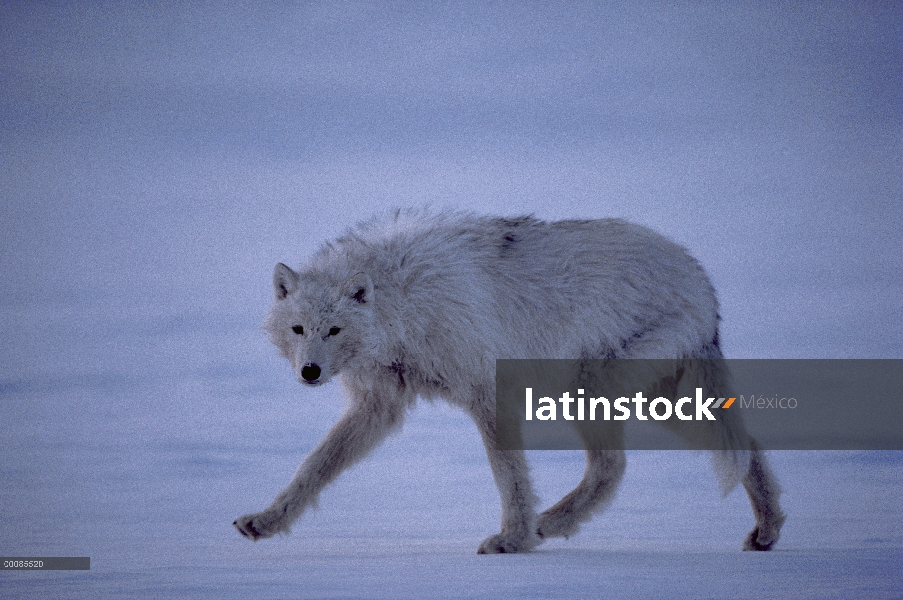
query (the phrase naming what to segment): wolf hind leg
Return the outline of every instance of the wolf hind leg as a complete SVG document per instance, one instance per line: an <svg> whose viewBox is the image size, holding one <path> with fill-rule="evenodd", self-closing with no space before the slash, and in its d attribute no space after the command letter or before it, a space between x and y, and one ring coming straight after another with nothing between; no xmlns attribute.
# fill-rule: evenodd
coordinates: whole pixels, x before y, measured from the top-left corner
<svg viewBox="0 0 903 600"><path fill-rule="evenodd" d="M756 524L743 543L743 550L768 551L778 542L781 528L787 517L780 507L779 500L781 489L768 464L766 457L755 440L746 431L739 412L726 411L718 417L720 426L707 431L701 437L710 447L721 448L713 453L715 469L721 484L722 492L726 495L739 480L747 492L752 508ZM711 360L702 363L705 367L697 380L690 387L701 385L721 398L735 396L730 374L717 346L711 345L702 354Z"/></svg>
<svg viewBox="0 0 903 600"><path fill-rule="evenodd" d="M741 481L748 494L756 522L755 526L746 537L743 546L743 550L765 551L771 550L780 537L780 530L786 519L786 515L781 509L779 503L780 487L769 467L764 455L753 442L754 447L750 454L750 463L748 471Z"/></svg>
<svg viewBox="0 0 903 600"><path fill-rule="evenodd" d="M540 514L537 523L537 533L541 538L558 537L569 537L577 532L581 523L589 520L594 513L604 510L614 498L618 486L626 469L626 457L623 450L586 450L587 461L584 476L579 485L552 507Z"/></svg>

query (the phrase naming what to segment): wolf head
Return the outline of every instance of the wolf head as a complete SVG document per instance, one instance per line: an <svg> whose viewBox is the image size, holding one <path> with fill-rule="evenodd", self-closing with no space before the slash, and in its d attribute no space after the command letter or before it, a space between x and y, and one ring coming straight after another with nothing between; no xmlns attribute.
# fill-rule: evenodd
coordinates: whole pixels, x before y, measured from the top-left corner
<svg viewBox="0 0 903 600"><path fill-rule="evenodd" d="M319 271L307 271L299 273L281 263L276 265L273 276L274 302L264 326L271 340L290 362L299 382L312 386L323 384L344 370L360 368L372 361L379 353L379 335L375 327L374 286L369 276L364 273L356 273L342 280Z"/></svg>

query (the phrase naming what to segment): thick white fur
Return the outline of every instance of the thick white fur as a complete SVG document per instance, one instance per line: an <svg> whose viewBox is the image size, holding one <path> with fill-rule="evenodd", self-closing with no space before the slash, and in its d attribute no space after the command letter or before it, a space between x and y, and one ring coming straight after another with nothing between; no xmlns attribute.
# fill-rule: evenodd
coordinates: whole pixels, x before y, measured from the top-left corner
<svg viewBox="0 0 903 600"><path fill-rule="evenodd" d="M263 512L242 516L233 524L252 541L288 531L290 526L340 472L363 457L398 426L417 397L441 397L469 412L480 431L502 502L502 530L479 545L479 553L530 551L546 537L568 536L612 499L625 468L624 451L588 451L585 476L577 487L553 507L537 516L524 452L495 449L495 359L501 358L719 358L716 294L701 266L682 248L649 229L618 220L544 222L530 217L506 219L445 212L398 211L355 228L338 240L327 244L297 273L281 263L274 271L275 300L264 327L305 385L321 385L338 375L350 398L349 408L323 441L304 460L291 482ZM719 433L723 450L715 452L716 469L726 492L741 480L750 497L756 522L743 548L769 550L777 540L784 516L778 504L779 489L761 454L737 420L728 420Z"/></svg>

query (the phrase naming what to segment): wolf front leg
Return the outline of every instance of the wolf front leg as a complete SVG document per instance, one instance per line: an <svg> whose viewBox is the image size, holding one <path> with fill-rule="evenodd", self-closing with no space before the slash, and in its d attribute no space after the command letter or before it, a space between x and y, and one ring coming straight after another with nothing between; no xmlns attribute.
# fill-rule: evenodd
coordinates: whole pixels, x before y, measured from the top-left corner
<svg viewBox="0 0 903 600"><path fill-rule="evenodd" d="M394 429L400 425L409 399L403 390L394 390L398 393L351 390L354 400L349 408L323 440L302 463L292 480L268 508L261 512L242 516L232 523L241 534L254 541L289 531L291 524L315 501L321 490L343 471L364 457Z"/></svg>
<svg viewBox="0 0 903 600"><path fill-rule="evenodd" d="M501 532L484 540L478 548L478 554L511 553L530 551L542 541L535 533L536 512L535 507L537 500L532 491L529 475L529 469L523 450L499 450L496 446L496 418L494 410L483 407L472 411L472 415L480 431L493 475L501 500L502 515Z"/></svg>

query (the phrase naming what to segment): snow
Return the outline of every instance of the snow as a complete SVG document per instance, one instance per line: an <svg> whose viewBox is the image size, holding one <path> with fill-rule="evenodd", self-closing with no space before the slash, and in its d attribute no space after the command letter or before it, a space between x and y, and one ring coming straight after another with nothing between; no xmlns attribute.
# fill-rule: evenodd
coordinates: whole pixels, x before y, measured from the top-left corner
<svg viewBox="0 0 903 600"><path fill-rule="evenodd" d="M288 535L251 544L231 527L235 517L265 508L340 414L344 403L337 385L302 390L259 328L269 303L272 266L295 263L351 223L385 207L429 204L502 214L534 213L541 218L616 216L653 226L689 248L709 271L720 293L725 353L734 358L903 358L903 252L900 153L903 116L900 7L840 2L781 6L735 5L458 4L409 7L385 3L166 7L6 4L0 10L0 408L0 556L91 556L91 571L0 571L0 597L314 598L685 597L900 598L903 592L903 452L771 452L789 519L774 553L740 552L753 515L741 489L722 499L705 453L633 451L616 501L569 540L552 540L527 555L476 556L477 545L499 527L499 501L475 430L466 416L440 402L421 402L403 430L331 485ZM583 468L579 452L528 452L544 507L576 485Z"/></svg>
<svg viewBox="0 0 903 600"><path fill-rule="evenodd" d="M234 517L265 507L342 408L337 387L293 391L291 375L266 372L259 379L271 378L286 388L257 392L220 385L221 376L131 388L108 383L43 393L8 393L4 396L0 502L15 526L2 528L0 547L10 554L30 556L91 556L90 572L4 572L1 586L13 597L337 597L400 598L709 596L714 597L898 597L901 589L903 460L899 453L771 452L774 467L785 487L784 504L789 517L776 552L741 553L740 543L753 522L747 500L739 488L722 500L704 452L630 452L626 475L615 503L569 540L551 540L531 555L477 556L476 545L499 527L499 503L476 432L465 415L441 403L424 403L410 414L405 429L323 492L319 507L302 516L291 534L251 544L232 528ZM580 452L529 452L543 506L555 501L580 479L582 463Z"/></svg>

